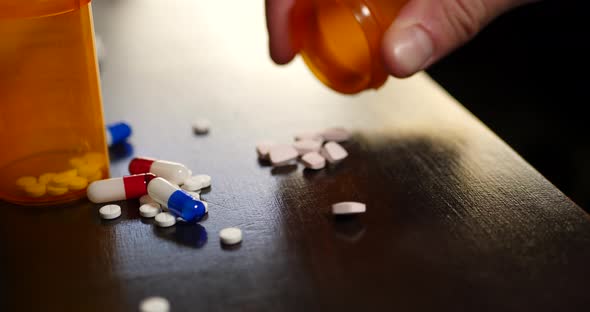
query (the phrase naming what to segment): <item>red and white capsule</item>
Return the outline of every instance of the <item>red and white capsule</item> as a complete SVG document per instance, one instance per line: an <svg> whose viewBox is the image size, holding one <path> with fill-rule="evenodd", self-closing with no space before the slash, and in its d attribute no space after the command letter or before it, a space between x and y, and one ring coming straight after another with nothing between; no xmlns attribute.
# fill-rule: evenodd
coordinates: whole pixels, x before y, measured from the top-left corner
<svg viewBox="0 0 590 312"><path fill-rule="evenodd" d="M117 178L106 179L93 182L87 187L87 196L90 201L94 203L102 203L137 198L147 194L147 186L150 181L157 177L151 173L143 173L145 174L140 174Z"/></svg>
<svg viewBox="0 0 590 312"><path fill-rule="evenodd" d="M183 183L191 175L191 171L183 164L169 161L152 159L143 157L138 157L131 160L129 167L130 174L152 173L167 180L172 183L179 185Z"/></svg>

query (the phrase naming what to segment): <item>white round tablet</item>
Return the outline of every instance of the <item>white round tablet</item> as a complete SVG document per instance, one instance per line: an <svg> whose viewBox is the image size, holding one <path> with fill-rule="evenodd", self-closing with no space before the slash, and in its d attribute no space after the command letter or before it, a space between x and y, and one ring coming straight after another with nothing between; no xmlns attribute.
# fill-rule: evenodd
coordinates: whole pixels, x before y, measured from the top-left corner
<svg viewBox="0 0 590 312"><path fill-rule="evenodd" d="M205 134L209 132L211 124L209 120L203 118L199 118L195 120L194 120L192 125L193 131L197 134Z"/></svg>
<svg viewBox="0 0 590 312"><path fill-rule="evenodd" d="M211 186L211 177L208 175L200 174L202 175L198 175L192 176L185 180L181 188L188 191L196 191Z"/></svg>
<svg viewBox="0 0 590 312"><path fill-rule="evenodd" d="M162 227L168 227L173 226L176 222L176 218L171 214L167 212L161 212L163 213L158 213L155 217L155 221L157 226Z"/></svg>
<svg viewBox="0 0 590 312"><path fill-rule="evenodd" d="M140 306L140 311L143 312L168 312L170 309L170 305L168 300L162 297L149 297L141 301Z"/></svg>
<svg viewBox="0 0 590 312"><path fill-rule="evenodd" d="M153 202L142 204L139 209L140 214L142 217L151 218L155 217L161 211L161 207L160 204Z"/></svg>
<svg viewBox="0 0 590 312"><path fill-rule="evenodd" d="M228 227L230 228L225 228L220 231L219 234L222 243L227 245L231 245L239 243L242 241L242 232L239 228L235 227Z"/></svg>
<svg viewBox="0 0 590 312"><path fill-rule="evenodd" d="M99 211L101 218L109 220L114 219L120 216L121 214L121 208L119 205L111 204L110 205L106 205L100 208Z"/></svg>
<svg viewBox="0 0 590 312"><path fill-rule="evenodd" d="M348 214L353 214L364 213L366 210L366 206L364 203L356 202L340 202L332 205L332 213L337 215Z"/></svg>

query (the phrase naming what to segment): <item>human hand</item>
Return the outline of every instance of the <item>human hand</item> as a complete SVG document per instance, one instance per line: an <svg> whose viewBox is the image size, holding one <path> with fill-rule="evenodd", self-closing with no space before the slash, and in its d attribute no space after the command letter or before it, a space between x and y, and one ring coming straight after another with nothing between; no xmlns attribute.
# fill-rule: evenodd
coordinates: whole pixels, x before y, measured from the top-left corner
<svg viewBox="0 0 590 312"><path fill-rule="evenodd" d="M475 36L480 30L496 17L512 8L536 0L410 0L401 11L396 19L384 34L382 41L382 53L384 65L391 74L397 77L407 77L428 67ZM297 0L266 0L266 8L267 26L269 34L269 45L271 58L278 64L285 64L291 61L297 52L291 45L289 25L290 11Z"/></svg>

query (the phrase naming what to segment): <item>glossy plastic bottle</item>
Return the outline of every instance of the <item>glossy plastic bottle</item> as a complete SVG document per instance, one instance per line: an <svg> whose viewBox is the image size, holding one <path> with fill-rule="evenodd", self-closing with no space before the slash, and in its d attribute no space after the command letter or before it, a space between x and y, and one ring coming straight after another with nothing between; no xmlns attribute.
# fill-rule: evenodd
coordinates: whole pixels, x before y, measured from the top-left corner
<svg viewBox="0 0 590 312"><path fill-rule="evenodd" d="M0 0L0 147L0 199L26 205L41 205L61 203L84 197L87 182L108 177L108 158L95 50L90 0Z"/></svg>
<svg viewBox="0 0 590 312"><path fill-rule="evenodd" d="M409 0L296 0L291 20L293 44L302 56L307 65L320 81L329 87L341 93L352 94L368 89L376 89L383 85L388 78L388 74L384 69L381 54L381 41L384 33L391 24L403 6Z"/></svg>

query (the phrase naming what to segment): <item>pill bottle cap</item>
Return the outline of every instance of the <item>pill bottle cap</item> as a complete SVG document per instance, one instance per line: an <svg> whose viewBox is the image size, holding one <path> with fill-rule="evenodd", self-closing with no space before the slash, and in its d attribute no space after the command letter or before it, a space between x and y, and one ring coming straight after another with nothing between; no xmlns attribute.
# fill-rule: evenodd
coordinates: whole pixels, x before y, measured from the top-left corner
<svg viewBox="0 0 590 312"><path fill-rule="evenodd" d="M305 0L296 0L296 4L292 12L291 21L291 36L293 46L301 55L307 65L320 81L329 87L339 92L347 94L353 94L367 89L378 88L387 80L388 74L384 69L381 56L381 40L384 31L368 5L363 0L331 0L327 1Z"/></svg>

